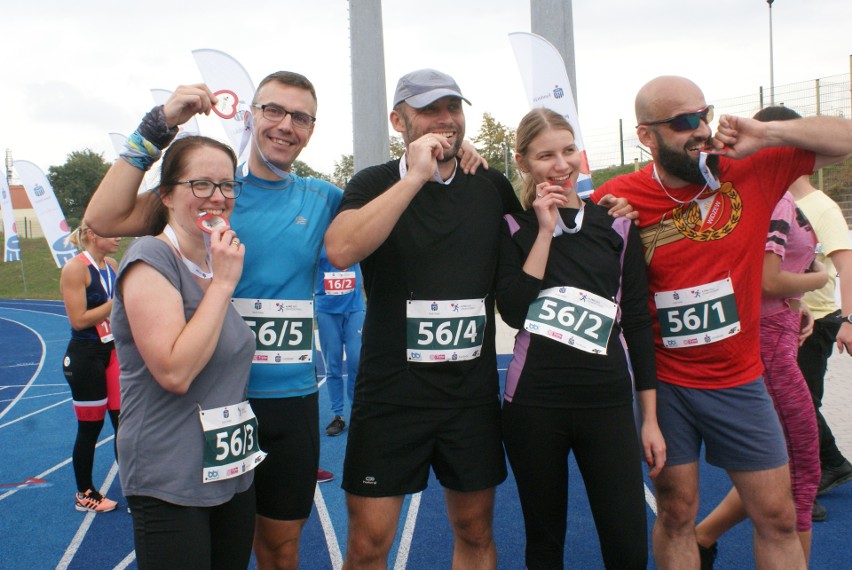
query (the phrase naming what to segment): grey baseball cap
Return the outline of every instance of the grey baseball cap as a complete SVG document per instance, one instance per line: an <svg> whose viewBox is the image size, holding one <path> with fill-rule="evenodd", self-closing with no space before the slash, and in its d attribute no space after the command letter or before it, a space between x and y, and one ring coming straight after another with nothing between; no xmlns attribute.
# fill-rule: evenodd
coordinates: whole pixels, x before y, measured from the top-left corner
<svg viewBox="0 0 852 570"><path fill-rule="evenodd" d="M451 96L460 98L471 105L470 101L463 97L457 84L451 76L436 70L427 68L410 72L399 79L394 96L393 107L403 101L413 108L420 109L443 97Z"/></svg>

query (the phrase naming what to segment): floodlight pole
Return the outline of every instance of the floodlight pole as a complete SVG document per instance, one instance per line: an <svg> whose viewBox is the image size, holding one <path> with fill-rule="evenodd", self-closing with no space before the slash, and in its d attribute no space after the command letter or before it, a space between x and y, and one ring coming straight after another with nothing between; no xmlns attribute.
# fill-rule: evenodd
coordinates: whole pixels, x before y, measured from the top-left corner
<svg viewBox="0 0 852 570"><path fill-rule="evenodd" d="M775 101L774 82L774 72L773 49L773 37L772 14L772 5L775 0L767 0L769 8L769 31L770 65L770 104L774 105Z"/></svg>

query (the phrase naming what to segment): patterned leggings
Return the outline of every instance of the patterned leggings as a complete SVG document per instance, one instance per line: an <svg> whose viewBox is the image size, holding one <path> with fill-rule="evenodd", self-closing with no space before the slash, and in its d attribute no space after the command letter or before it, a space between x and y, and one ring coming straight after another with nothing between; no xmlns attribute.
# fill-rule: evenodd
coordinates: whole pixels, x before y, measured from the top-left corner
<svg viewBox="0 0 852 570"><path fill-rule="evenodd" d="M815 412L807 385L797 363L798 337L801 315L789 310L779 313L761 317L761 329L760 333L761 355L765 369L765 381L768 392L772 398L784 432L788 451L793 494L797 515L797 530L802 533L811 530L812 510L820 478L819 443Z"/></svg>

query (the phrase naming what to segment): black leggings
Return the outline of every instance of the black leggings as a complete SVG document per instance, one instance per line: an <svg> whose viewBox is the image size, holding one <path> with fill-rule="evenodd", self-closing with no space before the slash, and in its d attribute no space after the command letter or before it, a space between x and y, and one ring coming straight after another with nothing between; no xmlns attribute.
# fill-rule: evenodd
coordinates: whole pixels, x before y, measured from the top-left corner
<svg viewBox="0 0 852 570"><path fill-rule="evenodd" d="M245 570L249 563L254 532L255 516L255 495L253 484L249 489L232 497L228 502L212 507L189 507L176 505L147 496L128 496L127 500L133 517L135 552L139 569L209 570Z"/></svg>
<svg viewBox="0 0 852 570"><path fill-rule="evenodd" d="M573 451L583 479L599 538L601 550L606 569L645 569L648 561L647 526L640 449L631 405L597 409L563 409L526 406L505 402L502 417L504 444L518 487L526 531L526 567L531 570L563 568L568 502L568 454Z"/></svg>
<svg viewBox="0 0 852 570"><path fill-rule="evenodd" d="M826 317L815 320L813 332L800 347L798 353L798 364L809 388L816 412L820 450L820 461L822 467L835 467L843 463L845 458L837 445L835 437L820 410L824 393L824 379L827 369L828 361L833 351L836 338L841 324L828 317L840 315L839 310Z"/></svg>
<svg viewBox="0 0 852 570"><path fill-rule="evenodd" d="M89 489L98 490L93 481L93 468L96 444L100 433L104 424L104 420L96 421L78 421L78 427L72 457L72 461L78 492L84 492ZM116 445L119 420L119 410L107 410L116 436L113 441L113 448L117 461L117 449Z"/></svg>

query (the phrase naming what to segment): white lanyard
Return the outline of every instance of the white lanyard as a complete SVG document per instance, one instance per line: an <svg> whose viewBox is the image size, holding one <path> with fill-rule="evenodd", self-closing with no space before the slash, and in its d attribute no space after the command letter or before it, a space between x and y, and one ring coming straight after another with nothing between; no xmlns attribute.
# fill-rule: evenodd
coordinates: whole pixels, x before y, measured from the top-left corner
<svg viewBox="0 0 852 570"><path fill-rule="evenodd" d="M182 254L179 244L173 229L167 224L164 229L163 232L175 248L180 258L186 267L196 276L202 279L212 279L213 275L212 269L209 273L204 271L197 265ZM209 248L209 237L205 233L205 244L207 248L206 262L208 266L212 268L212 257Z"/></svg>
<svg viewBox="0 0 852 570"><path fill-rule="evenodd" d="M449 185L452 181L457 171L458 163L456 160L453 172L447 180L443 180L441 176L438 167L433 175L433 181L445 185ZM400 179L404 178L407 172L407 164L406 155L401 156L399 168L400 174Z"/></svg>
<svg viewBox="0 0 852 570"><path fill-rule="evenodd" d="M568 228L563 221L561 214L558 214L556 225L553 232L553 237L558 237L564 233L572 234L580 231L582 227L584 218L584 203L581 199L581 204L578 212L575 217L575 228Z"/></svg>
<svg viewBox="0 0 852 570"><path fill-rule="evenodd" d="M113 287L115 280L115 274L109 264L105 262L107 274L105 279L104 275L101 271L99 266L88 251L85 250L82 252L91 264L97 270L100 280L101 285L108 298L112 299L114 295Z"/></svg>

